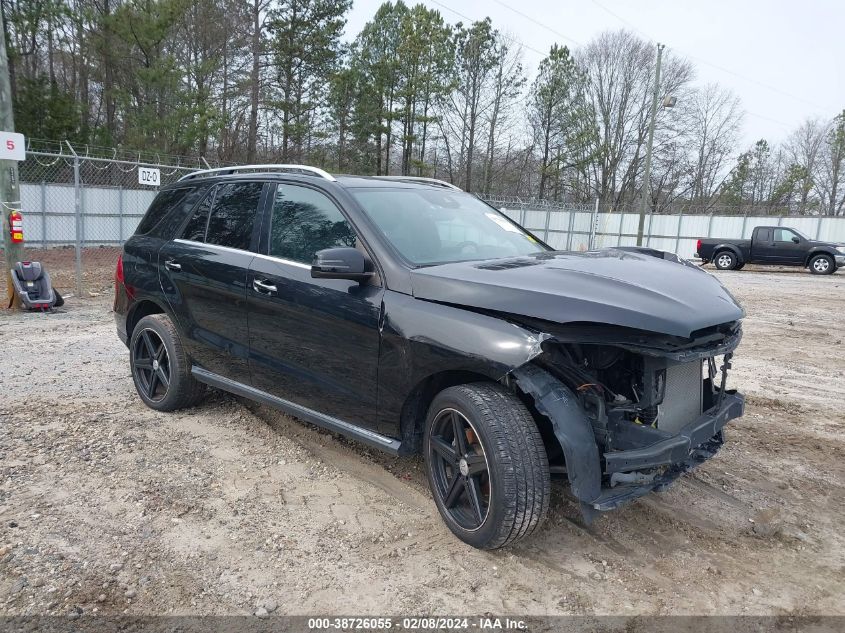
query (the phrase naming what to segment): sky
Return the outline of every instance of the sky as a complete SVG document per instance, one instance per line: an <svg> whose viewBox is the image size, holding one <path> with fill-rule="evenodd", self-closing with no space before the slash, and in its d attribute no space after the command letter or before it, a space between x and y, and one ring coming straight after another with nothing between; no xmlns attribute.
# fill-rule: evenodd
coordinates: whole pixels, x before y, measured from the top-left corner
<svg viewBox="0 0 845 633"><path fill-rule="evenodd" d="M762 137L776 144L809 117L832 118L845 107L845 0L618 0L419 0L430 8L439 10L448 23L491 18L495 27L526 45L523 60L531 78L544 54L554 42L576 48L604 30L630 29L649 41L666 44L667 50L691 60L697 69L697 84L717 82L739 95L744 109L743 144L749 146ZM346 31L347 39L352 39L372 17L384 0L354 0ZM416 4L416 0L405 0L408 5Z"/></svg>

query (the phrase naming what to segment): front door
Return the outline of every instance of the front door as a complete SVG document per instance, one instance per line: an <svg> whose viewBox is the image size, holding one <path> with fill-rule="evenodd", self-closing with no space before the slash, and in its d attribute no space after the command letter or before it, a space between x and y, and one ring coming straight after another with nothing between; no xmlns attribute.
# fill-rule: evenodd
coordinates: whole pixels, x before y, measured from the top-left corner
<svg viewBox="0 0 845 633"><path fill-rule="evenodd" d="M803 263L806 250L806 244L802 244L803 238L789 228L776 227L772 229L772 239L768 242L763 260L767 263L772 264L782 264L791 265Z"/></svg>
<svg viewBox="0 0 845 633"><path fill-rule="evenodd" d="M270 226L264 229L269 238L266 253L255 258L249 270L247 290L249 318L250 365L254 387L273 395L327 415L371 429L376 426L377 374L380 334L379 325L383 290L378 279L364 284L342 280L311 279L310 264L317 250L338 246L361 246L351 225L329 197L316 189L301 185L279 184L273 193L272 210L268 215Z"/></svg>
<svg viewBox="0 0 845 633"><path fill-rule="evenodd" d="M159 253L159 267L162 287L177 318L188 354L197 365L217 374L249 384L246 290L248 268L254 257L258 239L258 218L264 183L255 181L220 184L199 204L180 237L166 244Z"/></svg>

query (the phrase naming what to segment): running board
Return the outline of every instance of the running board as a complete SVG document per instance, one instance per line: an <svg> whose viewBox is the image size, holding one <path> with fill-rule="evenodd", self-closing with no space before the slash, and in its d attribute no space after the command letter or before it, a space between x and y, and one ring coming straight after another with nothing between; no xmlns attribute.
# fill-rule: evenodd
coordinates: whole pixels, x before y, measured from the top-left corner
<svg viewBox="0 0 845 633"><path fill-rule="evenodd" d="M211 372L197 366L192 366L192 375L200 382L269 406L330 431L338 433L397 456L401 447L400 441L357 426L345 421L324 414L272 395L248 385L237 382Z"/></svg>

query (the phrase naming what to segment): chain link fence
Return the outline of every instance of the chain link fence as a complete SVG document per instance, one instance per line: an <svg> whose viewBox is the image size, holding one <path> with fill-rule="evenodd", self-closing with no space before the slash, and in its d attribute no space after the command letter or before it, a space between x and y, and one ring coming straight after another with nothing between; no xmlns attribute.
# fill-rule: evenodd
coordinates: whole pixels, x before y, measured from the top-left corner
<svg viewBox="0 0 845 633"><path fill-rule="evenodd" d="M64 143L48 145L31 143L19 170L26 259L42 262L63 295L94 296L111 291L116 262L122 244L132 235L158 190L196 169L212 167L201 158L190 160L174 156L123 154L114 149L80 148ZM506 197L481 197L559 250L578 250L636 244L638 213L600 208L600 204L565 203ZM798 229L811 238L840 242L845 241L845 219L819 216L722 215L712 210L708 215L688 214L651 214L646 218L644 244L692 258L696 240L700 237L748 238L754 226L776 224Z"/></svg>
<svg viewBox="0 0 845 633"><path fill-rule="evenodd" d="M19 163L21 206L24 222L25 256L30 260L42 262L51 276L54 286L66 295L95 296L110 290L120 247L133 232L160 188L205 165L200 161L187 162L181 158L139 155L121 157L116 150L99 150L75 147L66 142L52 147L28 147L25 161Z"/></svg>

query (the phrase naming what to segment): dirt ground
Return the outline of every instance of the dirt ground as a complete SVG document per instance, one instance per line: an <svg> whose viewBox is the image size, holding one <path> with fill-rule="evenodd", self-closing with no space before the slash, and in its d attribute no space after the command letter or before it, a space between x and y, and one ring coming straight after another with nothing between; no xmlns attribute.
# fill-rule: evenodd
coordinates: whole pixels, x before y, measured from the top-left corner
<svg viewBox="0 0 845 633"><path fill-rule="evenodd" d="M160 414L145 408L133 390L125 348L115 336L109 296L71 298L59 313L0 315L0 614L252 614L261 609L278 614L715 614L845 614L845 344L845 273L820 278L801 271L720 272L718 276L746 307L745 335L730 382L748 395L747 415L729 426L726 445L719 455L660 495L652 495L585 526L562 481L556 481L550 518L539 534L506 550L478 552L457 541L444 527L429 496L420 459L390 458L274 412L216 392L197 408L176 414Z"/></svg>

